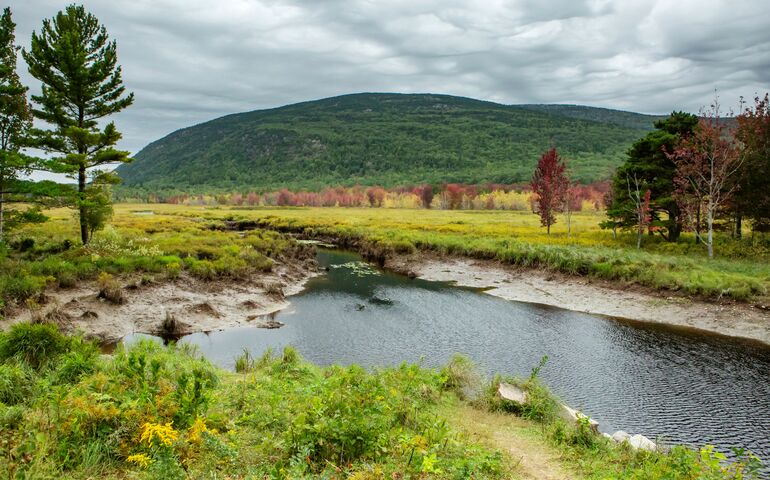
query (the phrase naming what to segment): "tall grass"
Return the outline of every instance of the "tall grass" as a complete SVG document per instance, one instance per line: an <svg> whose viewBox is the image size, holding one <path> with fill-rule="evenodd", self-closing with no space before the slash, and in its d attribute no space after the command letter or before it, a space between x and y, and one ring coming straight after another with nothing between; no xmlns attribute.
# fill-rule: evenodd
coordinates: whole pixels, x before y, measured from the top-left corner
<svg viewBox="0 0 770 480"><path fill-rule="evenodd" d="M137 216L118 208L111 227L96 234L88 247L79 247L73 237L76 230L73 219L65 212L57 210L50 212L51 221L38 225L30 225L15 232L9 243L0 249L0 314L22 304L29 299L36 300L47 287L54 285L63 288L72 288L85 281L98 280L98 289L102 297L114 303L124 302L121 276L137 273L145 276L173 280L184 274L203 280L226 279L244 279L253 273L270 272L277 260L303 261L312 256L312 250L283 235L270 231L235 232L211 229L216 225L178 216Z"/></svg>
<svg viewBox="0 0 770 480"><path fill-rule="evenodd" d="M208 220L240 219L266 228L334 241L340 245L357 249L370 259L382 263L392 254L428 251L441 255L455 255L499 261L508 264L632 284L705 298L744 300L766 296L770 288L770 239L758 234L737 241L725 234L718 237L720 259L710 260L688 234L672 245L657 237L645 237L643 250L635 250L631 234L621 234L615 240L610 233L599 229L600 213L583 213L575 215L571 237L558 228L549 237L538 225L537 216L523 212L454 211L367 209L342 208L242 209L217 208L211 209L170 205L153 206L160 212L191 218L204 218Z"/></svg>

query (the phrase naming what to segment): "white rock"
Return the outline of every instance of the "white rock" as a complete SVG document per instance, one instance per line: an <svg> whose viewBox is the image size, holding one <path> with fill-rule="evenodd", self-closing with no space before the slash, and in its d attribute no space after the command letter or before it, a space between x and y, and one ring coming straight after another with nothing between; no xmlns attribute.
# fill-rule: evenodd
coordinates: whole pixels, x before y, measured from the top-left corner
<svg viewBox="0 0 770 480"><path fill-rule="evenodd" d="M609 434L603 431L601 435L609 440L613 440L612 436Z"/></svg>
<svg viewBox="0 0 770 480"><path fill-rule="evenodd" d="M519 388L511 384L505 383L500 383L498 390L498 393L501 398L521 405L525 404L527 401L527 396L526 392Z"/></svg>
<svg viewBox="0 0 770 480"><path fill-rule="evenodd" d="M611 437L615 442L620 443L621 443L627 440L631 437L631 435L624 431L620 430L611 435Z"/></svg>
<svg viewBox="0 0 770 480"><path fill-rule="evenodd" d="M640 434L636 434L627 439L628 442L631 447L637 450L641 449L642 450L652 451L656 450L656 444L652 441L646 437Z"/></svg>
<svg viewBox="0 0 770 480"><path fill-rule="evenodd" d="M571 408L565 404L562 404L562 417L567 420L577 423L584 418L588 419L590 428L597 434L599 425L598 422L592 419L586 415L581 412Z"/></svg>

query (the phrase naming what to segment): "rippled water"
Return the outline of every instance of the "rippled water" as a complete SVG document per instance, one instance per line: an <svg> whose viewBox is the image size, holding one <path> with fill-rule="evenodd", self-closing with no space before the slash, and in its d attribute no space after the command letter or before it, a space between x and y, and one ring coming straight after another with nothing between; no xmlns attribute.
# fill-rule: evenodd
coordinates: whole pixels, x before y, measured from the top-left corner
<svg viewBox="0 0 770 480"><path fill-rule="evenodd" d="M235 357L245 348L257 355L268 347L295 346L306 359L319 364L354 363L372 366L422 361L425 366L441 366L455 353L467 354L488 373L526 376L544 354L550 357L540 376L563 400L599 421L603 431L611 432L620 429L673 443L714 444L726 453L730 446L745 446L770 463L770 348L755 343L678 329L632 323L538 305L510 302L475 291L383 272L375 275L345 267L329 269L328 274L311 280L304 292L291 298L291 306L275 317L287 325L277 330L243 328L188 336L180 341L199 345L203 353L217 364L232 369ZM321 250L318 261L332 267L360 259L355 254Z"/></svg>

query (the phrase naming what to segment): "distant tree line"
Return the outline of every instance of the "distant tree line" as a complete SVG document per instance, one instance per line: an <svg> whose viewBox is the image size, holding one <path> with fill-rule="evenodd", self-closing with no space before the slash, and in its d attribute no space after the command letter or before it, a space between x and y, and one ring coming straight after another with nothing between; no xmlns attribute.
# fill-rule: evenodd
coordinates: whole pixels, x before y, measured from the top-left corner
<svg viewBox="0 0 770 480"><path fill-rule="evenodd" d="M502 210L523 211L531 209L535 198L530 186L519 184L505 185L499 184L469 185L451 184L409 186L387 189L379 186L329 187L318 192L308 191L293 191L286 189L258 193L254 191L212 194L181 194L165 196L151 195L138 198L122 198L127 201L192 205L224 205L249 207L296 206L323 207L413 208L452 210ZM609 185L606 181L588 185L574 185L571 211L603 209L603 199Z"/></svg>

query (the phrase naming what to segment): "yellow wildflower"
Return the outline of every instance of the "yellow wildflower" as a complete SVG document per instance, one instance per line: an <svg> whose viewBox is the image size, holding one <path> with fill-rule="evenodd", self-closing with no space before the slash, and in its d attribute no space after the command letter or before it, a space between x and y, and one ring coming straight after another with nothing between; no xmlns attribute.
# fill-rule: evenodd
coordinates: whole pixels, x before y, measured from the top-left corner
<svg viewBox="0 0 770 480"><path fill-rule="evenodd" d="M127 459L128 463L133 463L143 468L147 469L150 463L151 463L151 459L145 454L136 454L130 455Z"/></svg>
<svg viewBox="0 0 770 480"><path fill-rule="evenodd" d="M173 429L171 421L165 425L150 423L144 423L142 426L142 432L140 440L141 442L145 442L151 447L153 443L153 439L157 439L159 443L165 446L170 446L178 439L179 433Z"/></svg>
<svg viewBox="0 0 770 480"><path fill-rule="evenodd" d="M214 433L218 431L215 429L209 429L206 424L204 419L198 416L190 428L188 432L188 439L192 442L196 443L200 442L202 434L205 432Z"/></svg>

